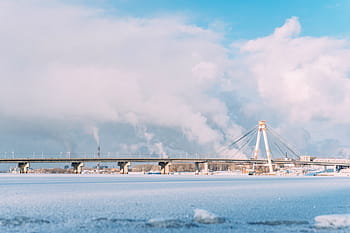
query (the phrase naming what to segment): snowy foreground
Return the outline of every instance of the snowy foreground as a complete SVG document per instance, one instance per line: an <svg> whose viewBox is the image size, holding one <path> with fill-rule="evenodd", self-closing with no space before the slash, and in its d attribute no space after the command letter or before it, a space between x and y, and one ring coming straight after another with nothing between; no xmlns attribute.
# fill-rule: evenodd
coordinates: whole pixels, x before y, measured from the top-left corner
<svg viewBox="0 0 350 233"><path fill-rule="evenodd" d="M148 175L21 175L0 174L0 232L350 232L350 178L343 177L283 177L225 176L170 176Z"/></svg>

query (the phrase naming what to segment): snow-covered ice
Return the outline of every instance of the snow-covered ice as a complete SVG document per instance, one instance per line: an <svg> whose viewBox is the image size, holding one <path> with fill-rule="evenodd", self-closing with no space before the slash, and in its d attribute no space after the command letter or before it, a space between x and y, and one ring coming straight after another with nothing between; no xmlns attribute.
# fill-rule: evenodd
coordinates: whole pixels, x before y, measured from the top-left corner
<svg viewBox="0 0 350 233"><path fill-rule="evenodd" d="M207 211L208 210L199 209L195 209L194 212L194 221L199 223L208 224L217 224L222 223L225 221L224 218L218 216L214 214Z"/></svg>
<svg viewBox="0 0 350 233"><path fill-rule="evenodd" d="M202 232L338 232L348 232L350 205L350 179L346 177L274 177L240 176L195 176L127 175L47 175L25 174L0 174L0 232Z"/></svg>
<svg viewBox="0 0 350 233"><path fill-rule="evenodd" d="M350 214L336 214L332 215L324 215L315 217L315 226L319 228L343 228L350 227Z"/></svg>

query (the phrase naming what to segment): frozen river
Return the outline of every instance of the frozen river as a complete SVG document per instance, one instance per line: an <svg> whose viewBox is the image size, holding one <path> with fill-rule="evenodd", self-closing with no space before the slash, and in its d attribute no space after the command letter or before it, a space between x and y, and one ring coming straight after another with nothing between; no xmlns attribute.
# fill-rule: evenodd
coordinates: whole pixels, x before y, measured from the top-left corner
<svg viewBox="0 0 350 233"><path fill-rule="evenodd" d="M0 174L0 232L350 232L350 212L350 178L332 177L271 177L237 176L179 176L140 175L22 175Z"/></svg>

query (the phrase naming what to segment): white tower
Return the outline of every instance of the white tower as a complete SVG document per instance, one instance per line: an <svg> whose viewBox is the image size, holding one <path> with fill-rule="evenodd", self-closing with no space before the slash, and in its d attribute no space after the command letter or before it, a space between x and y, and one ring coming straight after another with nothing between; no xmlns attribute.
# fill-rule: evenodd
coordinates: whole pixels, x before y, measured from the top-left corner
<svg viewBox="0 0 350 233"><path fill-rule="evenodd" d="M266 131L266 121L259 121L258 127L258 131L256 144L254 152L254 159L258 159L257 158L259 151L260 140L261 136L261 132L262 132L264 139L264 141L266 153L270 173L273 173L272 163L271 158L271 154L268 142Z"/></svg>

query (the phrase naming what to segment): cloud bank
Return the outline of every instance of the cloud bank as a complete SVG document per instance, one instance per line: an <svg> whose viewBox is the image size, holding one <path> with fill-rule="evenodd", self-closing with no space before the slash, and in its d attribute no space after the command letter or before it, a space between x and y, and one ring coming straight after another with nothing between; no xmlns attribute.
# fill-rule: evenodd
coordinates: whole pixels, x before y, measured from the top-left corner
<svg viewBox="0 0 350 233"><path fill-rule="evenodd" d="M270 107L285 114L290 119L302 123L306 123L316 119L322 119L334 123L349 123L350 120L343 116L349 113L350 109L346 107L349 103L350 96L349 89L350 85L349 78L350 65L347 61L350 56L349 41L335 39L324 37L320 38L304 37L299 36L301 26L296 17L287 20L285 24L280 28L276 28L273 34L269 36L246 42L240 48L245 60L248 64L248 68L257 87L258 94L267 104Z"/></svg>
<svg viewBox="0 0 350 233"><path fill-rule="evenodd" d="M2 69L1 74L0 101L1 113L3 117L22 120L57 122L69 122L85 128L91 128L91 133L96 139L96 125L108 123L124 123L134 126L149 125L172 129L185 135L188 140L201 145L214 145L222 140L222 130L238 128L228 117L226 107L223 102L207 93L221 79L227 51L219 44L220 36L209 30L188 24L182 18L170 17L145 19L137 18L103 17L100 10L66 5L58 2L45 3L41 2L18 2L6 1L1 3L1 53L0 61ZM55 131L58 127L54 124L48 129Z"/></svg>
<svg viewBox="0 0 350 233"><path fill-rule="evenodd" d="M114 15L110 16L102 9L71 5L57 1L48 2L38 1L1 1L0 6L0 88L0 128L9 135L5 141L15 150L44 150L53 152L61 147L71 151L85 151L95 147L94 138L111 151L122 153L156 153L161 154L195 152L210 153L263 118L267 118L282 134L292 132L291 140L301 149L318 153L315 143L321 144L330 138L335 139L334 151L348 151L349 145L345 143L349 136L344 136L350 120L346 117L349 113L350 95L349 89L350 53L348 40L323 37L319 38L300 36L302 28L296 16L288 19L270 35L248 41L232 42L232 46L225 46L222 42L224 34L189 23L184 17L170 16L139 18ZM28 144L15 142L23 139ZM10 150L4 145L1 150Z"/></svg>
<svg viewBox="0 0 350 233"><path fill-rule="evenodd" d="M315 37L300 36L301 28L298 18L294 17L286 20L284 25L275 29L271 35L244 42L239 44L234 43L233 47L239 49L239 59L244 71L231 70L236 85L241 80L250 79L231 89L240 93L246 99L245 111L248 115L258 113L275 118L285 135L292 138L294 133L303 139L312 141L316 143L326 139L336 139L337 143L349 145L347 141L349 137L345 136L349 126L350 120L347 116L350 112L349 104L350 98L350 64L347 62L350 58L349 40L324 37L315 38ZM318 150L314 148L307 148L318 153L331 155L336 152L325 149ZM299 133L301 128L308 131L308 133ZM299 146L302 146L299 138ZM329 148L333 146L330 142ZM316 146L312 144L308 147Z"/></svg>

